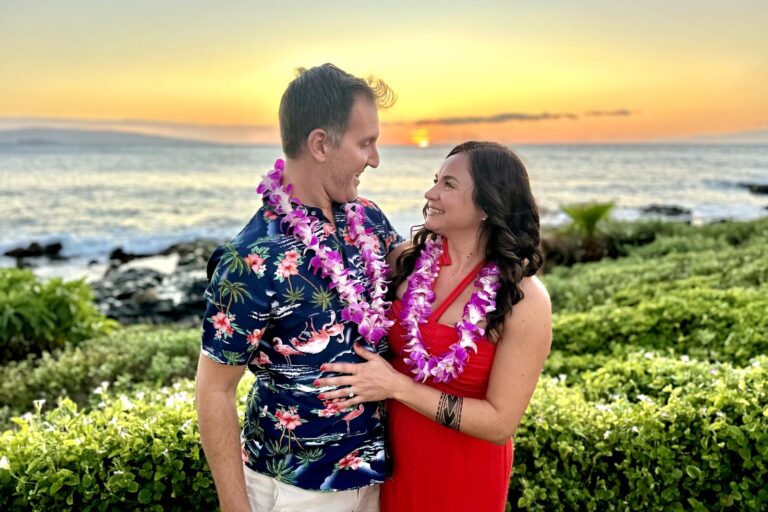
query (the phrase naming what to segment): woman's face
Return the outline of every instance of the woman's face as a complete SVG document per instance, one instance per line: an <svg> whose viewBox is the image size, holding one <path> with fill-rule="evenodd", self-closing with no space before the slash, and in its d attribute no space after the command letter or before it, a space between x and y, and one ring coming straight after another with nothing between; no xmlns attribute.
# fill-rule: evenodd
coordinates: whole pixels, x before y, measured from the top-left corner
<svg viewBox="0 0 768 512"><path fill-rule="evenodd" d="M424 194L427 201L427 215L425 221L425 228L444 236L452 234L465 233L475 236L480 227L485 214L473 201L474 184L469 170L470 165L469 156L465 153L459 153L446 159L443 163L435 179L435 184Z"/></svg>

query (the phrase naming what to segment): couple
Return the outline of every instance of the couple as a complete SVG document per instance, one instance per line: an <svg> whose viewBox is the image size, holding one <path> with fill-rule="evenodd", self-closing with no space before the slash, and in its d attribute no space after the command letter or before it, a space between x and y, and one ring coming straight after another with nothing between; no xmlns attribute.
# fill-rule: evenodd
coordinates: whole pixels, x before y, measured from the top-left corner
<svg viewBox="0 0 768 512"><path fill-rule="evenodd" d="M542 264L538 215L523 164L511 151L495 143L467 142L450 151L426 196L425 223L410 241L403 241L377 206L357 196L360 175L368 167L377 168L378 107L392 101L391 90L381 81L369 83L328 64L302 71L283 94L279 115L285 162L279 159L257 188L265 202L239 234L212 254L196 394L202 445L211 468L223 511L503 511L513 456L512 437L531 398L552 341L548 293L534 275ZM257 378L247 396L244 427L239 431L235 392L246 365Z"/></svg>

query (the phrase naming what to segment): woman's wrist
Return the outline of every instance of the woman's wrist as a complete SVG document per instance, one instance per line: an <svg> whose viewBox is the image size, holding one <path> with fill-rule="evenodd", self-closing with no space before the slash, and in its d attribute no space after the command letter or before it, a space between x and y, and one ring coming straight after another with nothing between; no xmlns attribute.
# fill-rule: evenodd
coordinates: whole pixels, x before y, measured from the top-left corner
<svg viewBox="0 0 768 512"><path fill-rule="evenodd" d="M397 376L395 381L395 385L392 390L390 398L400 401L403 401L408 395L410 389L414 383L411 378L404 374L397 372Z"/></svg>

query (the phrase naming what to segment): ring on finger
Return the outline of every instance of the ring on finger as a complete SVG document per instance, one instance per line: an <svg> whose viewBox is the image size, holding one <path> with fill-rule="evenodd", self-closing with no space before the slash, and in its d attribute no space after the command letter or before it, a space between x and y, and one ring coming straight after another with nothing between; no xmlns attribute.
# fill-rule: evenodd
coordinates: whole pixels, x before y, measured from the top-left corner
<svg viewBox="0 0 768 512"><path fill-rule="evenodd" d="M353 398L355 395L355 393L351 390L353 389L349 388L349 392L348 396L349 398Z"/></svg>

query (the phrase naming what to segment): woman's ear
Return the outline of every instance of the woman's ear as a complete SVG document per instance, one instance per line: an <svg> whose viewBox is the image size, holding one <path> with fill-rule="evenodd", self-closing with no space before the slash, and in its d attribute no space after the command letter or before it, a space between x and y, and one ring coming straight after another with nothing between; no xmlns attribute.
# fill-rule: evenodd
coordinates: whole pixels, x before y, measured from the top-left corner
<svg viewBox="0 0 768 512"><path fill-rule="evenodd" d="M307 138L307 147L309 153L314 160L320 163L324 163L327 159L327 149L330 139L326 131L322 129L318 128L310 132Z"/></svg>

